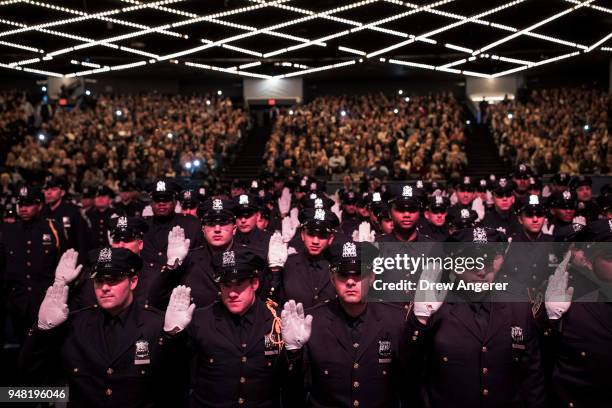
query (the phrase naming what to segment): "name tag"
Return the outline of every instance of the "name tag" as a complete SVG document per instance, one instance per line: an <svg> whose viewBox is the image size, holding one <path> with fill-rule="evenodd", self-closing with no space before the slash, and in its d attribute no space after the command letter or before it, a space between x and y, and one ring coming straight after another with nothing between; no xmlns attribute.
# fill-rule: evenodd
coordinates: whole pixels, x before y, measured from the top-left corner
<svg viewBox="0 0 612 408"><path fill-rule="evenodd" d="M265 336L264 337L264 355L267 356L272 356L280 354L280 350L278 345L273 342L271 338L267 335Z"/></svg>

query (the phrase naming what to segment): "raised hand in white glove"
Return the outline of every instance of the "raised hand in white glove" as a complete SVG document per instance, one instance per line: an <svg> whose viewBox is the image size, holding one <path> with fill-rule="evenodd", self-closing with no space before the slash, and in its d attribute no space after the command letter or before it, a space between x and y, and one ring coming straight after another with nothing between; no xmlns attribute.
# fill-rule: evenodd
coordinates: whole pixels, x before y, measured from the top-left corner
<svg viewBox="0 0 612 408"><path fill-rule="evenodd" d="M169 332L176 333L185 329L191 322L193 314L195 308L195 304L191 303L190 288L183 285L180 285L173 289L164 318L164 331Z"/></svg>
<svg viewBox="0 0 612 408"><path fill-rule="evenodd" d="M149 217L154 216L154 214L151 205L147 205L143 210L142 213L142 217Z"/></svg>
<svg viewBox="0 0 612 408"><path fill-rule="evenodd" d="M351 236L353 242L359 242L359 230L354 230Z"/></svg>
<svg viewBox="0 0 612 408"><path fill-rule="evenodd" d="M296 304L294 300L289 300L284 305L281 315L281 323L282 335L286 349L289 350L294 350L301 349L309 340L311 333L313 317L310 315L304 316L304 311L302 303L298 303Z"/></svg>
<svg viewBox="0 0 612 408"><path fill-rule="evenodd" d="M278 205L280 213L284 216L289 213L291 202L291 194L288 188L286 186L282 191L281 196L278 200Z"/></svg>
<svg viewBox="0 0 612 408"><path fill-rule="evenodd" d="M481 221L484 218L485 214L485 208L482 199L479 197L477 197L473 200L471 209L474 210L478 215L477 221Z"/></svg>
<svg viewBox="0 0 612 408"><path fill-rule="evenodd" d="M586 218L583 216L577 216L573 218L572 223L577 224L579 224L583 226L586 226L587 222Z"/></svg>
<svg viewBox="0 0 612 408"><path fill-rule="evenodd" d="M281 223L282 233L282 238L283 242L287 243L288 242L292 239L296 232L296 226L294 226L292 220L288 217L284 217L286 218L283 218Z"/></svg>
<svg viewBox="0 0 612 408"><path fill-rule="evenodd" d="M568 287L568 274L567 269L571 256L571 251L568 251L561 263L557 267L553 275L550 276L545 294L545 306L549 319L554 320L561 318L564 313L569 309L574 291L574 287Z"/></svg>
<svg viewBox="0 0 612 408"><path fill-rule="evenodd" d="M269 243L268 260L268 264L270 268L277 267L283 267L287 259L288 255L288 249L287 245L283 240L281 233L277 231L271 237Z"/></svg>
<svg viewBox="0 0 612 408"><path fill-rule="evenodd" d="M41 304L38 315L38 328L42 330L48 330L58 326L65 322L67 320L69 311L67 304L69 288L65 284L56 282L48 288L45 296Z"/></svg>
<svg viewBox="0 0 612 408"><path fill-rule="evenodd" d="M414 313L422 323L426 322L428 318L440 308L444 302L447 292L446 290L439 290L435 289L427 290L417 289L415 294ZM423 270L419 279L431 283L440 283L442 269L429 264Z"/></svg>
<svg viewBox="0 0 612 408"><path fill-rule="evenodd" d="M545 234L552 235L554 231L555 225L553 224L549 224L547 220L545 218L544 224L542 228L542 232Z"/></svg>
<svg viewBox="0 0 612 408"><path fill-rule="evenodd" d="M188 253L190 244L190 239L185 238L185 233L183 228L179 226L174 226L168 234L167 259L167 264L173 266L177 265L181 265Z"/></svg>
<svg viewBox="0 0 612 408"><path fill-rule="evenodd" d="M71 248L62 255L58 264L55 271L55 276L54 283L62 284L63 285L67 285L74 281L78 276L83 266L84 265L76 265L79 253Z"/></svg>
<svg viewBox="0 0 612 408"><path fill-rule="evenodd" d="M375 238L375 231L371 230L370 222L364 221L359 224L358 233L358 241L356 242L374 242Z"/></svg>

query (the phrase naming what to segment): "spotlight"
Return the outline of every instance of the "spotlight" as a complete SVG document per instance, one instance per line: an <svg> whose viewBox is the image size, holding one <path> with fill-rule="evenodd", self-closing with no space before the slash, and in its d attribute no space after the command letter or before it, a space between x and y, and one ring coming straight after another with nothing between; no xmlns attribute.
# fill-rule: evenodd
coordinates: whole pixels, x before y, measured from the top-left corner
<svg viewBox="0 0 612 408"><path fill-rule="evenodd" d="M288 111L289 115L293 115L294 113L294 111L293 110L289 110L289 113Z"/></svg>
<svg viewBox="0 0 612 408"><path fill-rule="evenodd" d="M221 90L218 90L217 93L217 95L221 96L223 93Z"/></svg>
<svg viewBox="0 0 612 408"><path fill-rule="evenodd" d="M410 98L408 97L406 97L404 98L405 102L409 102L410 100Z"/></svg>
<svg viewBox="0 0 612 408"><path fill-rule="evenodd" d="M122 111L118 109L118 111L117 109L115 113L116 115L117 116L122 116L123 112Z"/></svg>
<svg viewBox="0 0 612 408"><path fill-rule="evenodd" d="M584 125L584 130L587 131L590 129L590 126L587 124Z"/></svg>
<svg viewBox="0 0 612 408"><path fill-rule="evenodd" d="M396 108L392 111L396 114L400 113L398 112L400 111Z"/></svg>
<svg viewBox="0 0 612 408"><path fill-rule="evenodd" d="M341 116L345 117L347 114L348 113L344 110L343 110L340 112Z"/></svg>
<svg viewBox="0 0 612 408"><path fill-rule="evenodd" d="M173 134L172 133L168 133L167 136L168 139L172 139L173 138Z"/></svg>
<svg viewBox="0 0 612 408"><path fill-rule="evenodd" d="M398 90L398 94L401 95L403 94L403 90L399 89L401 90Z"/></svg>
<svg viewBox="0 0 612 408"><path fill-rule="evenodd" d="M185 165L185 167L188 171L189 170L192 168L192 164L191 162L187 162Z"/></svg>
<svg viewBox="0 0 612 408"><path fill-rule="evenodd" d="M466 124L469 125L471 124L471 121L470 120L466 120Z"/></svg>
<svg viewBox="0 0 612 408"><path fill-rule="evenodd" d="M201 165L201 164L200 160L196 159L197 160L193 161L193 166L198 167Z"/></svg>
<svg viewBox="0 0 612 408"><path fill-rule="evenodd" d="M45 141L46 137L43 133L39 133L41 134L38 134L38 139L41 141Z"/></svg>
<svg viewBox="0 0 612 408"><path fill-rule="evenodd" d="M47 87L46 86L42 86L41 89L42 92L47 92Z"/></svg>
<svg viewBox="0 0 612 408"><path fill-rule="evenodd" d="M507 119L512 119L513 118L513 114L512 113L508 113L507 117L509 118Z"/></svg>
<svg viewBox="0 0 612 408"><path fill-rule="evenodd" d="M210 100L206 100L206 105L211 105L211 101Z"/></svg>
<svg viewBox="0 0 612 408"><path fill-rule="evenodd" d="M86 96L90 96L91 95L91 91L90 90L86 90L85 93Z"/></svg>

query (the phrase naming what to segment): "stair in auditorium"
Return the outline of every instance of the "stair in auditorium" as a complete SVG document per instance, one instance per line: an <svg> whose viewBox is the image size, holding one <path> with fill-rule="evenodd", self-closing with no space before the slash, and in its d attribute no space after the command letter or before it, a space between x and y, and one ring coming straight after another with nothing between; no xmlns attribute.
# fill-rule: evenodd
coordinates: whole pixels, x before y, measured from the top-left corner
<svg viewBox="0 0 612 408"><path fill-rule="evenodd" d="M466 153L468 161L468 166L466 174L473 177L481 178L485 178L492 174L500 175L505 174L507 170L502 160L499 155L497 146L490 131L486 125L480 124L472 124L471 131L467 138Z"/></svg>
<svg viewBox="0 0 612 408"><path fill-rule="evenodd" d="M250 181L260 174L263 163L263 156L265 151L265 147L270 134L270 128L265 126L257 126L253 131L249 132L246 139L238 151L235 160L230 164L228 169L221 177L222 182L229 182L234 179L239 179L243 181Z"/></svg>

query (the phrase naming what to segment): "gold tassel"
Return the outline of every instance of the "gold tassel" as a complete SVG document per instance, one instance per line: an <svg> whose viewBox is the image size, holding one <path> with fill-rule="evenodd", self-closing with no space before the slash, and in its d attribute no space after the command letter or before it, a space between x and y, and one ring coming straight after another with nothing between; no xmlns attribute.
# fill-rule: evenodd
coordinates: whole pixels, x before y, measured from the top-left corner
<svg viewBox="0 0 612 408"><path fill-rule="evenodd" d="M267 299L266 306L271 313L273 317L273 321L270 333L267 336L272 343L278 346L280 352L285 344L282 338L281 318L277 314L276 309L279 305L271 299Z"/></svg>

